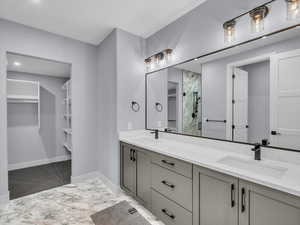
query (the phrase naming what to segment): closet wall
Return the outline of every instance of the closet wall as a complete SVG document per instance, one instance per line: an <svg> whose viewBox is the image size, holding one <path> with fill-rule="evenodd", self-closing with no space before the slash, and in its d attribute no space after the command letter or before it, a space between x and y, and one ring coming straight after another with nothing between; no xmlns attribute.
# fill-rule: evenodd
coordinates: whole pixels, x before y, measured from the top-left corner
<svg viewBox="0 0 300 225"><path fill-rule="evenodd" d="M9 169L16 169L33 165L56 161L65 160L70 158L70 154L63 148L63 129L65 121L63 117L64 110L62 102L64 97L62 87L67 78L61 78L39 75L12 72L8 72L8 79L14 79L36 81L40 81L40 108L41 128L38 127L38 109L37 104L9 103L7 107L8 131L8 165Z"/></svg>
<svg viewBox="0 0 300 225"><path fill-rule="evenodd" d="M94 172L98 169L98 159L94 156L98 154L97 143L97 125L94 120L98 117L96 101L97 86L96 47L91 45L67 38L7 21L0 19L0 81L0 177L0 203L7 201L8 197L7 160L7 124L6 120L7 116L6 97L6 56L7 52L13 52L25 55L30 55L72 64L72 72L73 104L73 128L72 175L72 181L80 181L87 174Z"/></svg>

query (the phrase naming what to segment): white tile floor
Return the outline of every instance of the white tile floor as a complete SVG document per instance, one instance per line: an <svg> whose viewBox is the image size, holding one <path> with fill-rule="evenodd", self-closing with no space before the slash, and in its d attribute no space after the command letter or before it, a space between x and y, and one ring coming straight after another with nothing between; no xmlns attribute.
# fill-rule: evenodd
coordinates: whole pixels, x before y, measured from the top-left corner
<svg viewBox="0 0 300 225"><path fill-rule="evenodd" d="M79 225L93 225L90 215L115 204L126 199L134 207L149 221L151 225L163 225L163 223L157 221L155 217L130 197L122 193L117 195L112 193L99 179L95 179L74 185L71 184L38 193L14 200L4 207L0 208L0 224L3 225Z"/></svg>

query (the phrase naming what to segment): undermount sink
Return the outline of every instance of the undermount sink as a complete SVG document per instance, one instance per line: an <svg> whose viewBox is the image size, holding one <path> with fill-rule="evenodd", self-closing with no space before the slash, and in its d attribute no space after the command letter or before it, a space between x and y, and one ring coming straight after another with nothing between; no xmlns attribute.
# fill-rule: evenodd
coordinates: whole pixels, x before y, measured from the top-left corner
<svg viewBox="0 0 300 225"><path fill-rule="evenodd" d="M275 166L268 165L263 162L259 161L251 160L244 159L232 156L227 156L229 157L225 157L218 161L218 163L235 168L250 171L253 173L255 173L259 174L276 178L280 178L286 173L288 169L283 167Z"/></svg>

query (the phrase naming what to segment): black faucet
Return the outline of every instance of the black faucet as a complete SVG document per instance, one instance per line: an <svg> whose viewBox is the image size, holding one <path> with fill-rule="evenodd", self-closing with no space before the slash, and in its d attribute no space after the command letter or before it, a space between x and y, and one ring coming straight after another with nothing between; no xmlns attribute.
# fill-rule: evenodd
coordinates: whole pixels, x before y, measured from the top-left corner
<svg viewBox="0 0 300 225"><path fill-rule="evenodd" d="M255 152L255 160L256 160L260 161L261 159L261 145L262 144L259 143L255 144L254 148L251 150Z"/></svg>
<svg viewBox="0 0 300 225"><path fill-rule="evenodd" d="M156 129L152 132L151 131L152 135L154 132L155 136L155 139L159 139L159 131L160 130Z"/></svg>

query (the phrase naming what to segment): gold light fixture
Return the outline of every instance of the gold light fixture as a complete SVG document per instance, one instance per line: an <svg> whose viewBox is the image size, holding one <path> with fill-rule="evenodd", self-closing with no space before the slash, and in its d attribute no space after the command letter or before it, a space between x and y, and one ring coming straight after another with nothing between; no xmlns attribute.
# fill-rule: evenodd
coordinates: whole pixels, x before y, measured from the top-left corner
<svg viewBox="0 0 300 225"><path fill-rule="evenodd" d="M147 70L151 69L151 66L152 62L151 64L152 60L150 56L149 58L145 59L145 61L144 61L146 65Z"/></svg>
<svg viewBox="0 0 300 225"><path fill-rule="evenodd" d="M171 49L167 49L163 52L165 53L165 57L166 63L170 63L172 60L172 54L173 50Z"/></svg>
<svg viewBox="0 0 300 225"><path fill-rule="evenodd" d="M151 56L144 60L147 70L148 71L150 71L157 67L158 68L163 66L167 63L169 64L172 60L172 56L173 50L171 49L166 49L162 51Z"/></svg>
<svg viewBox="0 0 300 225"><path fill-rule="evenodd" d="M224 39L225 43L230 43L234 41L235 39L236 34L235 29L236 21L234 20L230 20L232 21L228 21L223 24L224 32Z"/></svg>
<svg viewBox="0 0 300 225"><path fill-rule="evenodd" d="M162 66L164 60L164 56L163 52L159 52L161 53L157 53L154 57L155 61L155 65L158 66Z"/></svg>
<svg viewBox="0 0 300 225"><path fill-rule="evenodd" d="M269 12L269 8L266 6L262 6L257 8L256 8L251 11L250 10L251 24L252 32L255 33L262 32L264 29L264 21Z"/></svg>
<svg viewBox="0 0 300 225"><path fill-rule="evenodd" d="M298 0L286 0L287 4L287 18L288 20L292 20L300 17L300 13L299 11L300 5L300 1Z"/></svg>

